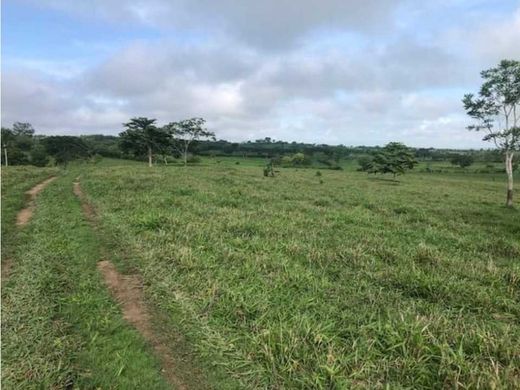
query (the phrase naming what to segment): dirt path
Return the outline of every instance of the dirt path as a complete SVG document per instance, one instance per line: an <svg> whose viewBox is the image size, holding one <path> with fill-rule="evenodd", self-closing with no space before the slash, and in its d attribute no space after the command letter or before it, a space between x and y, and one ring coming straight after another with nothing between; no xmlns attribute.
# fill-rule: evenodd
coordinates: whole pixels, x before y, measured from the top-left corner
<svg viewBox="0 0 520 390"><path fill-rule="evenodd" d="M26 192L27 195L29 195L29 201L26 207L18 212L16 222L16 226L23 226L27 224L31 219L35 209L35 199L40 192L57 177L51 177L38 184L31 189Z"/></svg>
<svg viewBox="0 0 520 390"><path fill-rule="evenodd" d="M136 328L147 342L152 346L162 365L162 372L166 379L178 389L187 389L183 382L176 376L177 366L168 348L153 330L150 320L150 316L145 304L141 286L142 283L138 275L123 275L119 273L113 264L109 261L103 260L98 263L98 268L101 272L108 287L113 295L121 306L124 318Z"/></svg>
<svg viewBox="0 0 520 390"><path fill-rule="evenodd" d="M54 176L43 181L36 185L25 193L29 197L26 207L19 211L16 218L16 226L22 227L26 225L31 219L33 215L35 208L35 200L38 194L49 184L57 178ZM13 266L13 259L9 257L2 260L1 269L1 280L6 281L9 277L11 270Z"/></svg>
<svg viewBox="0 0 520 390"><path fill-rule="evenodd" d="M1 281L6 281L8 278L10 274L12 266L13 266L13 262L12 258L9 257L2 260L1 269Z"/></svg>
<svg viewBox="0 0 520 390"><path fill-rule="evenodd" d="M80 199L83 212L86 218L89 222L94 223L96 214L92 206L86 200L84 196L79 182L79 178L76 178L76 180L73 184L73 193Z"/></svg>
<svg viewBox="0 0 520 390"><path fill-rule="evenodd" d="M121 307L124 319L134 326L142 336L153 348L156 355L160 360L162 368L162 373L168 382L173 385L176 389L184 390L188 389L185 383L175 374L178 370L178 366L165 341L154 329L151 322L150 313L146 305L142 289L142 282L139 275L124 275L118 272L113 263L107 260L103 260L98 262L97 266L103 276L105 283L113 296ZM87 202L83 193L79 181L78 177L73 184L73 192L80 200L85 217L90 223L95 223L96 214L94 208Z"/></svg>

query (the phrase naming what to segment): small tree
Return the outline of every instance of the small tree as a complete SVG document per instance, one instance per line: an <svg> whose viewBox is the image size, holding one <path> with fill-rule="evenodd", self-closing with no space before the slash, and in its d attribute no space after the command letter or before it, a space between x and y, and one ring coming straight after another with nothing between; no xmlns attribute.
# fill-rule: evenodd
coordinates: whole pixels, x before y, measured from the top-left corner
<svg viewBox="0 0 520 390"><path fill-rule="evenodd" d="M152 167L153 161L153 155L155 151L163 149L165 145L169 145L171 141L171 135L166 131L155 126L156 119L151 119L143 117L139 117L137 118L133 118L127 123L123 124L127 129L119 134L121 138L120 143L120 147L123 151L132 153L136 156L140 156L147 155L149 167Z"/></svg>
<svg viewBox="0 0 520 390"><path fill-rule="evenodd" d="M299 152L297 153L295 153L292 157L292 164L295 166L299 166L303 164L305 160L305 156L303 153Z"/></svg>
<svg viewBox="0 0 520 390"><path fill-rule="evenodd" d="M472 94L466 94L462 100L467 114L475 120L475 124L468 126L469 130L483 131L487 133L482 140L492 141L503 154L508 181L507 185L506 204L509 208L513 206L513 163L514 152L520 148L520 62L512 60L502 60L498 66L481 72L481 76L484 81L476 97Z"/></svg>
<svg viewBox="0 0 520 390"><path fill-rule="evenodd" d="M209 139L215 141L215 134L204 128L205 120L201 118L190 118L192 119L183 120L179 122L173 122L167 125L166 128L173 137L174 141L173 146L183 157L185 167L188 161L188 154L190 145L195 141L203 139Z"/></svg>
<svg viewBox="0 0 520 390"><path fill-rule="evenodd" d="M474 163L474 159L472 155L468 154L458 154L453 156L450 160L451 164L460 166L461 168L465 168L470 166Z"/></svg>
<svg viewBox="0 0 520 390"><path fill-rule="evenodd" d="M385 146L382 150L374 155L372 162L372 166L368 172L384 174L389 173L393 174L394 178L398 175L404 174L406 170L411 170L417 163L413 152L403 144L398 142L391 142Z"/></svg>
<svg viewBox="0 0 520 390"><path fill-rule="evenodd" d="M272 158L270 159L269 159L263 169L263 173L265 177L269 177L267 176L273 177L275 176L274 169L274 163Z"/></svg>

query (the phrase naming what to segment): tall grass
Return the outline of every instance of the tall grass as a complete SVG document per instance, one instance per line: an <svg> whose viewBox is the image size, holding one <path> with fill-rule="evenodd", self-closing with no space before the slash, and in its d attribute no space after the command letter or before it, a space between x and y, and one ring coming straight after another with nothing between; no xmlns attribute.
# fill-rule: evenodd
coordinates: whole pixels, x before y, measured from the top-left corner
<svg viewBox="0 0 520 390"><path fill-rule="evenodd" d="M483 175L407 175L398 183L355 172L327 171L317 178L314 170L283 170L276 178L263 178L259 167L210 165L189 168L100 165L84 171L82 181L85 192L98 209L105 234L114 240L113 253L119 253L119 267L137 269L143 275L147 297L167 316L170 326L180 327L203 358L223 370L241 387L254 388L483 388L520 388L520 267L520 212L503 207L504 185Z"/></svg>

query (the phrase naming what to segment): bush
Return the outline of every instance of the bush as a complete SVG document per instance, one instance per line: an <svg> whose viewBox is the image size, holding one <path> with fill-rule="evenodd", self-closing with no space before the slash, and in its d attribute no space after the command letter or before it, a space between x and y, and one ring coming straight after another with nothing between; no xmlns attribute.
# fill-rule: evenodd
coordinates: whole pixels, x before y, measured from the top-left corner
<svg viewBox="0 0 520 390"><path fill-rule="evenodd" d="M450 161L452 165L458 165L462 168L464 168L468 167L474 163L474 159L472 155L468 154L460 154L453 156Z"/></svg>
<svg viewBox="0 0 520 390"><path fill-rule="evenodd" d="M187 159L187 162L192 164L199 163L201 162L201 158L198 156L193 155L189 155Z"/></svg>

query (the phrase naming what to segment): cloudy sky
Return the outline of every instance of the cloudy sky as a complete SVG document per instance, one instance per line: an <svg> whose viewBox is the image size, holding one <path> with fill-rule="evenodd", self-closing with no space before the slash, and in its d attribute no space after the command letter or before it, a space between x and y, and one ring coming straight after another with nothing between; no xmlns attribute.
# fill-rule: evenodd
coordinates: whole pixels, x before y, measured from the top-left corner
<svg viewBox="0 0 520 390"><path fill-rule="evenodd" d="M152 117L163 123L201 115L219 138L238 141L268 137L282 140L351 145L376 145L395 140L422 147L485 147L480 135L466 131L467 121L460 100L464 93L477 90L480 82L479 71L495 65L503 58L520 59L520 2L511 0L357 0L75 0L2 0L2 126L9 126L15 121L31 122L40 134L116 134L123 130L121 124L134 116Z"/></svg>

